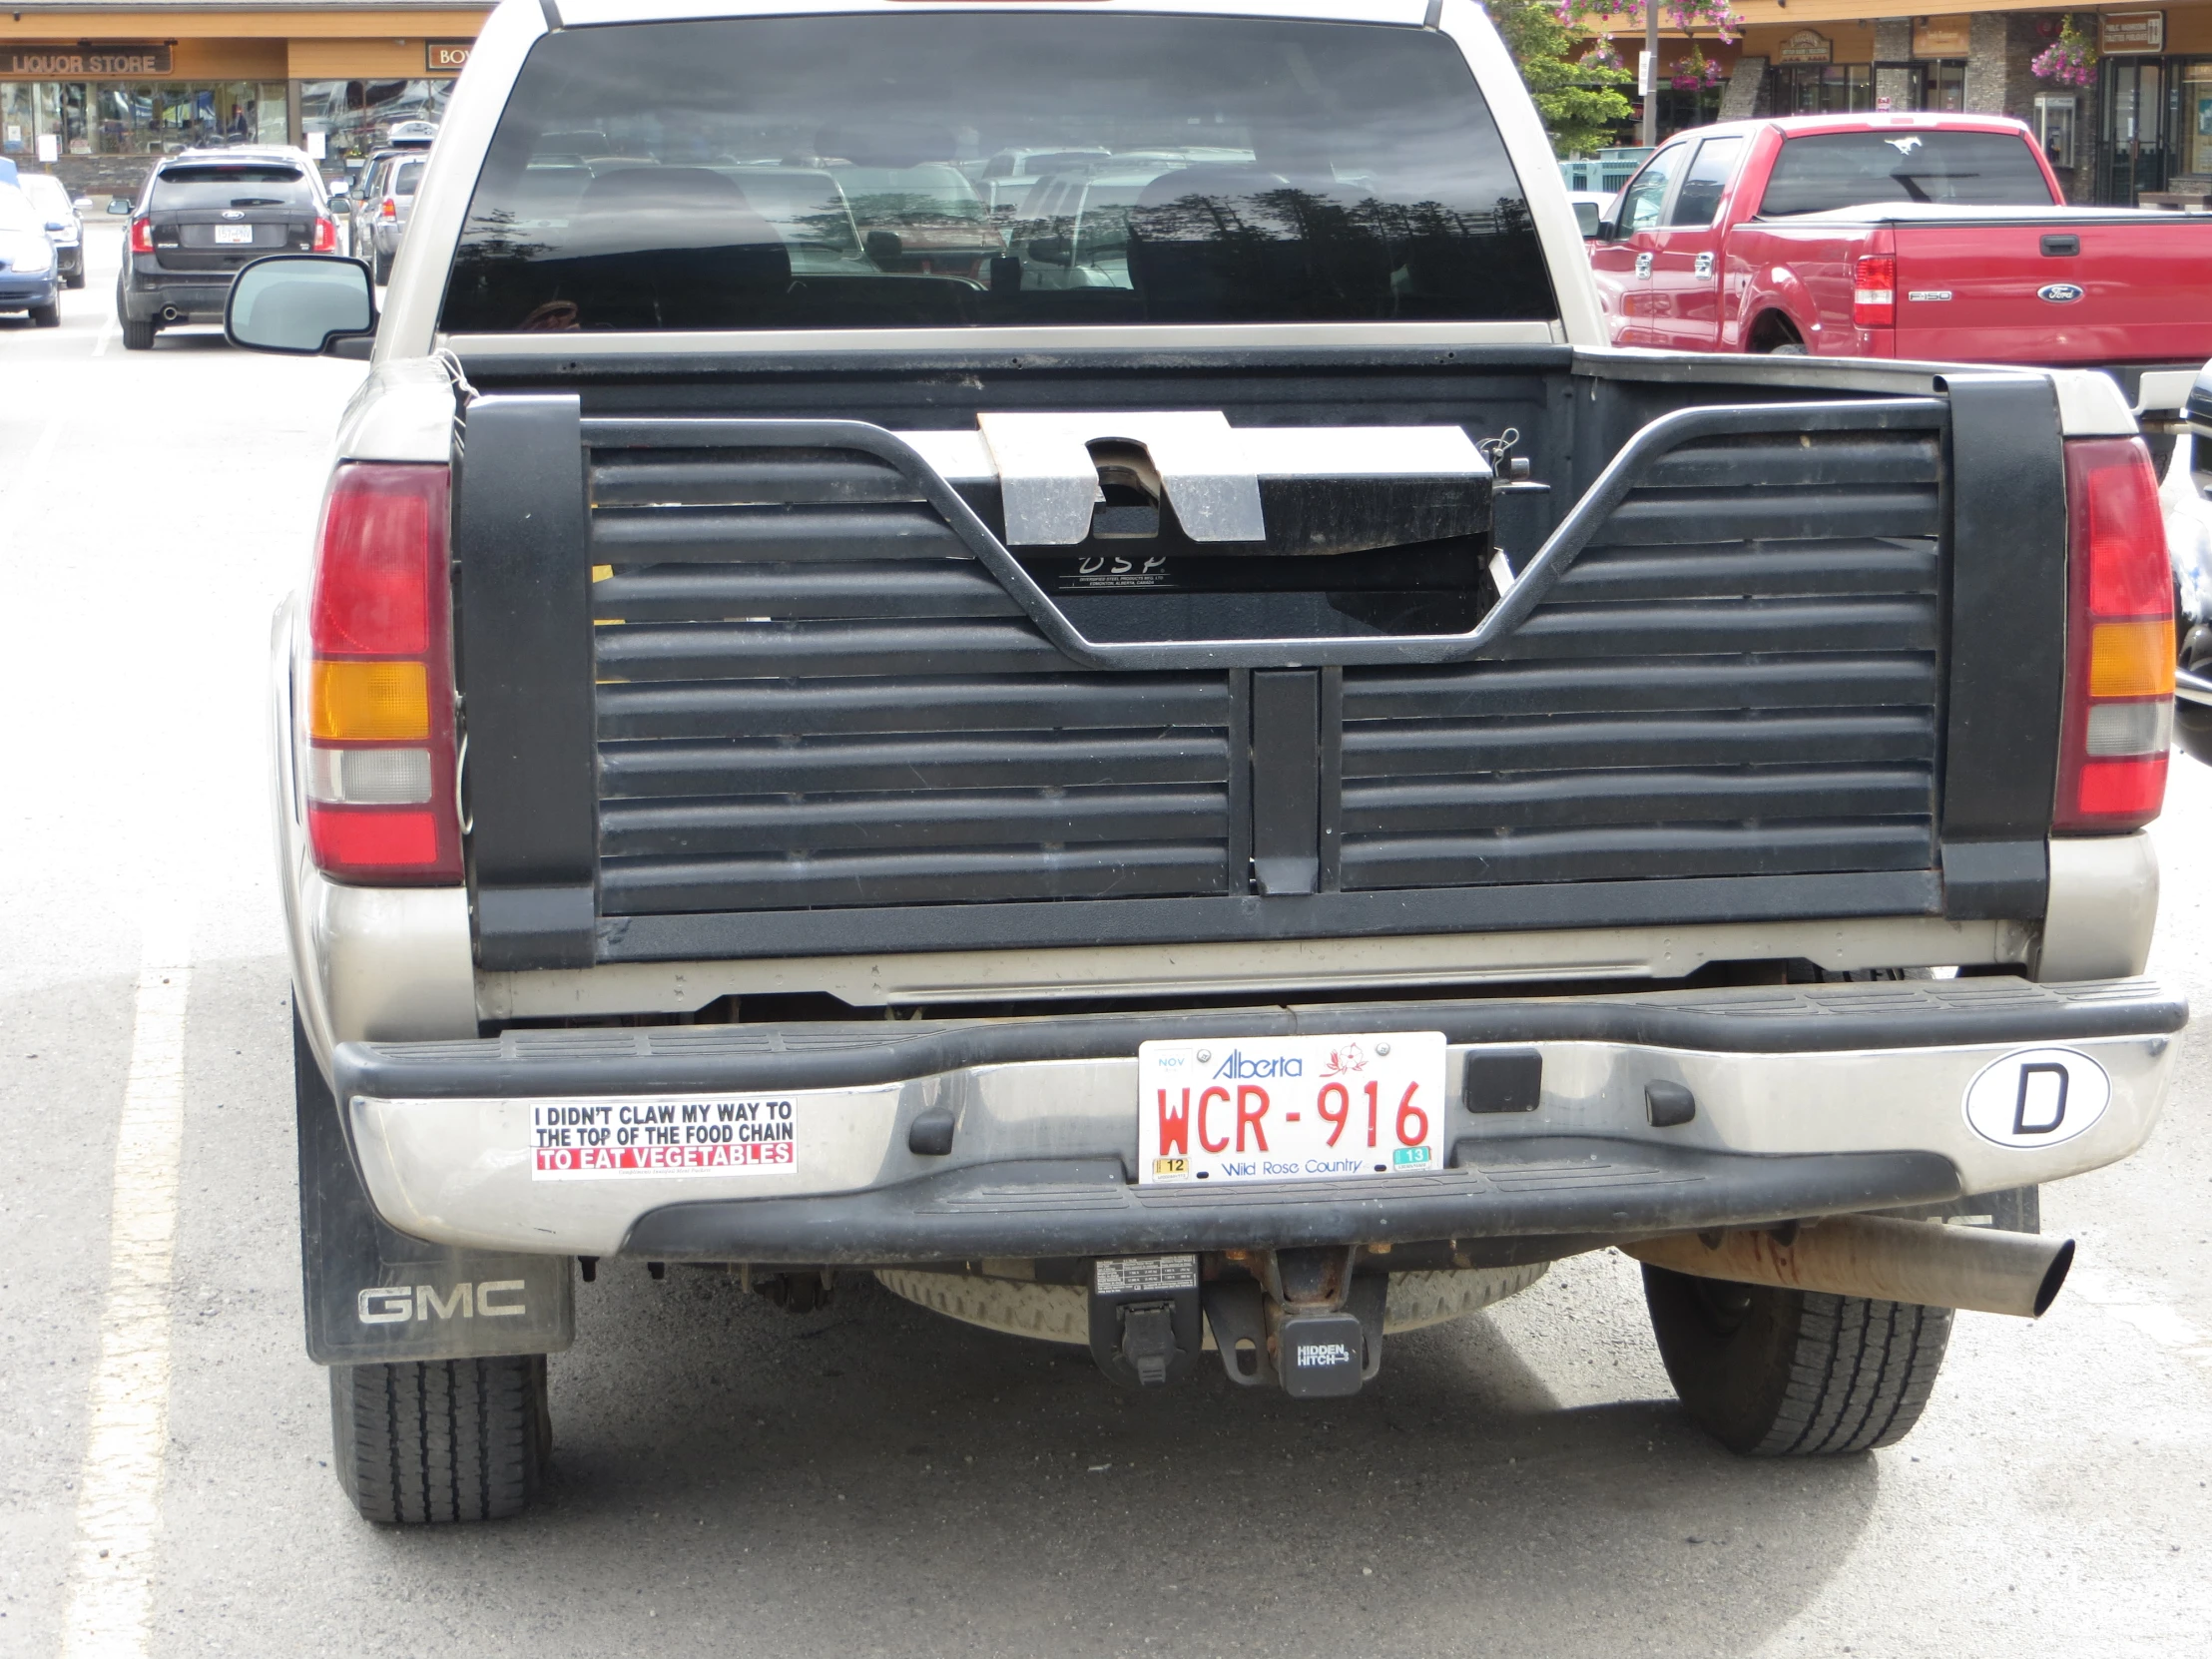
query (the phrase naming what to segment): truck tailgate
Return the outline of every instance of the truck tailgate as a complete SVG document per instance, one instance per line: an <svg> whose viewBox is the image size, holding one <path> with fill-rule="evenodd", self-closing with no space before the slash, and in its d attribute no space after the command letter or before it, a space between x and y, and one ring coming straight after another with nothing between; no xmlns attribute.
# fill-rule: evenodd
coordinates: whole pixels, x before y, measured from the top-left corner
<svg viewBox="0 0 2212 1659"><path fill-rule="evenodd" d="M2089 363L2199 359L2212 354L2212 311L2203 303L2203 273L2212 267L2212 217L2154 214L2104 219L2061 216L2015 221L1903 221L1892 226L1898 263L1896 352L1900 358ZM2074 255L2044 251L2070 242L2079 247Z"/></svg>

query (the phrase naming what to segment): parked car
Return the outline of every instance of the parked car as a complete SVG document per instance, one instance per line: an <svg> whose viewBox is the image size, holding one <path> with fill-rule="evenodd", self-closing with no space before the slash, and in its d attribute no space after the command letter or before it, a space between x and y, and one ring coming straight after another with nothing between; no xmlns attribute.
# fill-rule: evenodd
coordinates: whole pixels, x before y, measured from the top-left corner
<svg viewBox="0 0 2212 1659"><path fill-rule="evenodd" d="M1156 163L1135 172L1116 169L1058 175L1038 182L1022 202L1010 235L1025 246L1024 285L1041 288L1131 287L1128 253L1128 216L1154 180L1174 170L1172 163Z"/></svg>
<svg viewBox="0 0 2212 1659"><path fill-rule="evenodd" d="M2212 766L2212 361L2193 374L2159 373L2142 376L2138 410L2146 433L2171 443L2159 487L2170 566L2175 620L2176 671L2172 718L2174 743L2199 762Z"/></svg>
<svg viewBox="0 0 2212 1659"><path fill-rule="evenodd" d="M18 187L0 184L0 311L26 311L37 327L59 326L59 293L61 282L54 246L46 228L45 214Z"/></svg>
<svg viewBox="0 0 2212 1659"><path fill-rule="evenodd" d="M989 211L1001 215L1018 207L1041 178L1111 166L1112 152L1102 147L1043 146L1001 150L980 163L964 164L961 171L970 178Z"/></svg>
<svg viewBox="0 0 2212 1659"><path fill-rule="evenodd" d="M82 219L77 206L60 180L50 174L22 174L18 185L43 220L45 230L54 247L57 267L66 287L81 288L85 285Z"/></svg>
<svg viewBox="0 0 2212 1659"><path fill-rule="evenodd" d="M2071 208L2024 124L1995 116L1866 114L1733 122L1682 133L1653 156L1620 195L1617 211L1590 243L1590 257L1615 343L1685 349L2115 367L2129 383L2144 366L2192 366L2212 354L2212 307L2204 301L2204 272L2212 267L2212 217L2130 209Z"/></svg>
<svg viewBox="0 0 2212 1659"><path fill-rule="evenodd" d="M368 262L379 286L387 282L427 158L420 149L381 151L360 171L348 205L351 256Z"/></svg>
<svg viewBox="0 0 2212 1659"><path fill-rule="evenodd" d="M1086 1349L1115 1385L1164 1388L1216 1364L1233 1384L1341 1397L1379 1373L1390 1333L1459 1317L1529 1286L1553 1260L1617 1245L1641 1260L1654 1338L1689 1414L1749 1455L1851 1454L1897 1441L1927 1405L1957 1306L2033 1316L2058 1292L2073 1246L2036 1235L2037 1187L2129 1157L2162 1109L2186 1006L2143 972L2154 916L2173 615L2155 480L2132 413L2103 374L1690 357L1610 348L1575 221L1524 86L1475 0L1210 0L1169 12L1065 4L792 15L784 0L631 0L617 21L563 29L559 0L504 0L479 34L383 312L359 264L280 254L240 276L228 326L249 347L371 355L336 445L309 583L280 612L271 670L276 839L289 934L307 1353L329 1369L336 1478L363 1515L399 1523L491 1518L529 1503L551 1444L546 1355L576 1341L575 1276L705 1266L802 1310L855 1272L951 1318ZM1007 148L1226 128L1251 148L1171 165L1127 208L1127 285L1040 287L1024 243L994 256L989 281L829 257L803 269L726 156L826 156L848 191L971 203L938 178L982 87ZM657 164L595 176L539 133L647 133ZM817 137L860 102L880 142Z"/></svg>
<svg viewBox="0 0 2212 1659"><path fill-rule="evenodd" d="M159 329L185 323L221 322L232 281L240 269L254 260L280 251L335 253L337 236L320 175L310 160L297 150L254 147L189 150L160 161L149 173L132 212L117 284L117 310L126 349L149 350Z"/></svg>

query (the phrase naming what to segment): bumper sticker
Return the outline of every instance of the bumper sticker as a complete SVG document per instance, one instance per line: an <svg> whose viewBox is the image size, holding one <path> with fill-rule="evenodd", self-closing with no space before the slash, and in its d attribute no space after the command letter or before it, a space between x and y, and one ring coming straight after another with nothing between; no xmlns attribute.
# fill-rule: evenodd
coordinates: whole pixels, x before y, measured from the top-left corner
<svg viewBox="0 0 2212 1659"><path fill-rule="evenodd" d="M2088 1056L2068 1049L2046 1048L2017 1052L1989 1064L1973 1079L1964 1096L1964 1112L1969 1125L1986 1140L2014 1149L2056 1145L2087 1131L2101 1117L2111 1098L2111 1083L2103 1068Z"/></svg>
<svg viewBox="0 0 2212 1659"><path fill-rule="evenodd" d="M793 1099L780 1096L627 1096L616 1098L578 1098L532 1102L533 1179L561 1180L725 1174L734 1171L783 1172L797 1170L798 1123Z"/></svg>

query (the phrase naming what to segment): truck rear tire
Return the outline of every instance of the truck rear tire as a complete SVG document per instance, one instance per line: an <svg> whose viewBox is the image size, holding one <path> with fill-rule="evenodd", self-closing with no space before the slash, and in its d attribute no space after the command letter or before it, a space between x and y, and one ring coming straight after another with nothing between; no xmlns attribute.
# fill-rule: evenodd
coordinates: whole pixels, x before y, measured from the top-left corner
<svg viewBox="0 0 2212 1659"><path fill-rule="evenodd" d="M1732 1451L1751 1456L1847 1455L1893 1444L1912 1430L1928 1402L1946 1348L1951 1310L1706 1280L1646 1265L1643 1282L1653 1331L1670 1379L1688 1413Z"/></svg>
<svg viewBox="0 0 2212 1659"><path fill-rule="evenodd" d="M535 1499L549 1459L551 1436L544 1355L331 1368L333 1467L350 1502L371 1522L412 1525L500 1519L520 1513Z"/></svg>

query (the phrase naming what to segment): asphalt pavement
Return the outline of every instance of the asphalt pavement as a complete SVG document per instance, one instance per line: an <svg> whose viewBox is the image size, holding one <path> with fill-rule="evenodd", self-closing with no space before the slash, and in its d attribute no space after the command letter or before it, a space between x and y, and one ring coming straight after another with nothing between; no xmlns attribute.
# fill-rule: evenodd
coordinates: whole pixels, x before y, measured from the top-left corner
<svg viewBox="0 0 2212 1659"><path fill-rule="evenodd" d="M2082 1241L2074 1283L2039 1324L1963 1314L1932 1408L1904 1445L1866 1458L1807 1463L1733 1459L1683 1420L1648 1337L1634 1267L1614 1253L1564 1264L1525 1296L1471 1321L1391 1341L1381 1378L1353 1401L1303 1404L1206 1379L1161 1396L1116 1393L1082 1355L951 1325L857 1284L822 1313L789 1317L720 1276L610 1263L579 1295L577 1349L551 1362L556 1468L544 1503L518 1522L432 1531L377 1530L352 1514L330 1475L325 1382L300 1349L285 964L265 813L264 669L271 608L303 569L332 426L362 366L243 355L202 331L127 354L113 325L114 230L98 224L89 287L65 294L60 330L0 317L0 559L5 565L9 774L0 819L0 1655L62 1652L109 1260L116 1149L148 917L190 920L175 1248L166 1297L165 1441L147 1550L152 1654L872 1655L2068 1655L2204 1653L2212 1598L2212 1076L2202 1039L2186 1038L2177 1092L2151 1145L2127 1164L2045 1190L2045 1225ZM2167 891L2153 967L2210 1007L2212 775L2177 756L2161 841Z"/></svg>

